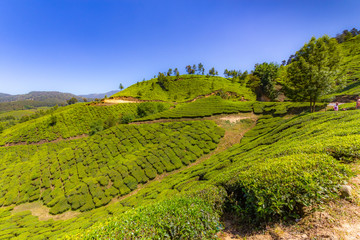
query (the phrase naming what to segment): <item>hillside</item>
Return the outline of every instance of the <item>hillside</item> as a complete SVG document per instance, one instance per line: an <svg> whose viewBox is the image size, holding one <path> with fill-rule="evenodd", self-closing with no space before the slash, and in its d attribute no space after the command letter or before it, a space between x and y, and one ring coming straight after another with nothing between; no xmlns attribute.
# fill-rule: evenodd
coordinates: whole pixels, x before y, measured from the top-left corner
<svg viewBox="0 0 360 240"><path fill-rule="evenodd" d="M167 101L182 102L192 100L199 96L206 95L218 92L231 94L235 97L240 99L242 97L246 100L255 100L255 96L251 90L241 85L240 83L234 82L225 78L215 76L195 75L182 75L178 77L174 76L167 77L169 80L165 87L160 85L157 78L152 79L147 81L139 82L111 96L114 98L121 97L133 97L145 100L156 100Z"/></svg>
<svg viewBox="0 0 360 240"><path fill-rule="evenodd" d="M299 216L304 205L314 205L336 197L336 189L352 175L347 163L356 161L359 142L357 138L359 111L337 112L321 112L313 114L291 115L307 109L307 104L238 102L210 96L190 103L184 103L163 112L171 123L149 122L137 125L115 124L88 136L94 122L127 113L135 114L139 103L120 104L111 106L78 104L60 108L51 114L6 129L1 135L1 141L0 154L1 163L0 172L0 202L3 206L0 210L0 239L55 239L66 236L70 238L89 239L110 234L126 234L137 231L140 237L152 232L162 237L167 224L178 224L179 230L188 225L183 219L192 222L186 236L192 239L199 239L199 231L211 238L220 230L220 216L230 213L259 221L277 219L281 216ZM148 119L159 119L156 115L149 115ZM176 211L176 218L166 214ZM48 125L55 116L56 124ZM158 223L155 228L145 224ZM184 110L192 115L180 115ZM204 114L204 106L208 106L208 112ZM312 195L321 190L321 195ZM227 119L235 119L234 124ZM126 225L133 222L139 225ZM239 193L246 193L246 198ZM265 192L261 189L272 189ZM143 218L150 215L151 219Z"/></svg>

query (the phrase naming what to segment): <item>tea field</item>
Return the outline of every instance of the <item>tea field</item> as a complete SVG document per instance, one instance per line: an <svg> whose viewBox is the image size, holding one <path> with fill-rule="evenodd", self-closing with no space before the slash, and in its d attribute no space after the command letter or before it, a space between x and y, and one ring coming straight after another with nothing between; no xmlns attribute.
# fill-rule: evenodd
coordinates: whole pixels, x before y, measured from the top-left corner
<svg viewBox="0 0 360 240"><path fill-rule="evenodd" d="M236 215L245 222L258 222L274 220L285 217L301 217L303 207L320 204L336 197L338 188L353 174L348 165L360 158L359 122L360 111L328 112L287 116L269 114L260 116L255 127L244 135L240 143L184 170L182 168L215 149L225 132L211 121L192 121L130 125L121 124L81 139L36 145L0 147L1 169L1 180L0 239L95 239L124 238L131 236L139 239L146 238L163 239L182 234L190 239L215 238L215 233L221 229L220 216L225 212ZM57 214L70 211L78 213L68 220L51 220L41 221L29 211L21 212L13 211L14 207L27 202L40 202L49 208L50 213Z"/></svg>

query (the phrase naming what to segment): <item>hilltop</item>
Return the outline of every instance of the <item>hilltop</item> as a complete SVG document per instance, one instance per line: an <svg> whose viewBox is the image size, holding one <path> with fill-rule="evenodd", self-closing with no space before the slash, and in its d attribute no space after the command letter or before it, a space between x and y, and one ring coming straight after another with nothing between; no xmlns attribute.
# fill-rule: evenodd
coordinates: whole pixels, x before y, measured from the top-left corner
<svg viewBox="0 0 360 240"><path fill-rule="evenodd" d="M168 76L165 84L163 84L156 78L147 81L139 82L111 96L112 98L127 97L132 97L144 100L154 100L180 102L189 101L201 96L219 93L228 94L236 98L241 99L242 97L246 100L255 100L255 95L250 89L235 81L221 77L216 76L196 75L182 75L180 76Z"/></svg>

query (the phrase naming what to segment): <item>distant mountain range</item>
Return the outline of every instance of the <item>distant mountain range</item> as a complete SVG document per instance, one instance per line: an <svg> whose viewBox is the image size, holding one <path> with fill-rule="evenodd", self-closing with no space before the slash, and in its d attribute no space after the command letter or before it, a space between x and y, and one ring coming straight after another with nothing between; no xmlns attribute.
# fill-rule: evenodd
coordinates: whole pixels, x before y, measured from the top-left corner
<svg viewBox="0 0 360 240"><path fill-rule="evenodd" d="M79 97L75 95L70 93L63 93L55 91L33 91L26 94L12 95L8 94L0 93L0 102L25 101L23 100L40 101L46 101L50 99L54 99L62 101L65 101L73 97Z"/></svg>
<svg viewBox="0 0 360 240"><path fill-rule="evenodd" d="M10 111L15 110L19 110L32 108L43 107L45 106L50 107L57 105L61 106L62 105L66 105L68 100L74 97L78 99L79 101L83 101L83 98L86 98L88 101L97 98L104 98L106 94L108 97L119 91L111 91L107 93L99 94L85 94L80 96L69 93L65 93L54 91L33 91L26 94L12 95L4 93L0 93L0 112Z"/></svg>

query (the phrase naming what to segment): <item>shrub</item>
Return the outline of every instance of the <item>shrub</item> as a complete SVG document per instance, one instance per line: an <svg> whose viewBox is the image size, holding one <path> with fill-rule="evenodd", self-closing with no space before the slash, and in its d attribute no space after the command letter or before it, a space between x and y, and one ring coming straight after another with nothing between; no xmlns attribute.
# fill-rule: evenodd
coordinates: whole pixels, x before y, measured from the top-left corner
<svg viewBox="0 0 360 240"><path fill-rule="evenodd" d="M350 176L350 170L344 165L339 163L332 157L325 154L297 154L269 160L264 162L255 164L252 167L236 169L230 172L228 176L237 176L225 184L228 192L233 193L233 200L231 208L242 218L253 219L256 221L269 220L273 220L280 216L300 217L303 212L303 207L323 202L332 198L335 196L335 189L340 185Z"/></svg>
<svg viewBox="0 0 360 240"><path fill-rule="evenodd" d="M165 110L165 106L161 103L153 102L145 102L140 104L139 104L137 108L137 115L140 117L145 117L150 115L153 114L164 111Z"/></svg>
<svg viewBox="0 0 360 240"><path fill-rule="evenodd" d="M113 218L104 223L99 224L91 228L82 234L75 236L69 236L69 239L217 239L216 233L220 230L219 216L212 208L209 204L202 200L195 198L176 198L145 207L139 208L128 212L124 214L119 218Z"/></svg>
<svg viewBox="0 0 360 240"><path fill-rule="evenodd" d="M126 115L122 115L120 122L123 124L127 124L131 122L135 119L135 115L133 114L124 114Z"/></svg>
<svg viewBox="0 0 360 240"><path fill-rule="evenodd" d="M103 121L99 119L100 120L97 120L93 122L92 123L90 126L90 130L89 134L92 135L96 134L98 132L102 131L104 127L103 126Z"/></svg>

